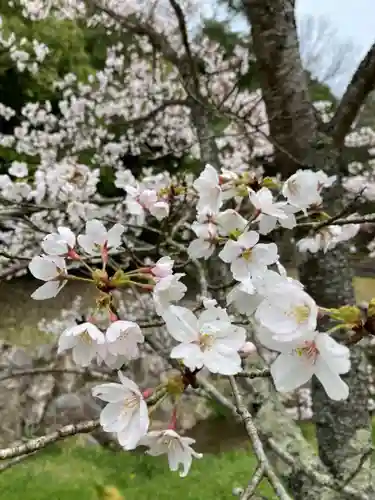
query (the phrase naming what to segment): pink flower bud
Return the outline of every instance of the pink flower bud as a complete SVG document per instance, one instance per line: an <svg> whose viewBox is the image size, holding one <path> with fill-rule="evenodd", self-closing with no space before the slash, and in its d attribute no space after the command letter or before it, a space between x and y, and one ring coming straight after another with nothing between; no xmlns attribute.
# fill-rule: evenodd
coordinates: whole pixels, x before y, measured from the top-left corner
<svg viewBox="0 0 375 500"><path fill-rule="evenodd" d="M71 259L74 260L80 260L81 258L75 250L71 248L70 247L66 255Z"/></svg>
<svg viewBox="0 0 375 500"><path fill-rule="evenodd" d="M113 311L109 311L109 318L111 322L113 322L118 321L118 317L117 316Z"/></svg>
<svg viewBox="0 0 375 500"><path fill-rule="evenodd" d="M242 348L240 352L240 354L242 357L246 357L257 352L257 349L254 343L250 342L246 342Z"/></svg>
<svg viewBox="0 0 375 500"><path fill-rule="evenodd" d="M145 389L142 393L143 398L146 399L150 397L153 393L153 389L149 388L150 389Z"/></svg>

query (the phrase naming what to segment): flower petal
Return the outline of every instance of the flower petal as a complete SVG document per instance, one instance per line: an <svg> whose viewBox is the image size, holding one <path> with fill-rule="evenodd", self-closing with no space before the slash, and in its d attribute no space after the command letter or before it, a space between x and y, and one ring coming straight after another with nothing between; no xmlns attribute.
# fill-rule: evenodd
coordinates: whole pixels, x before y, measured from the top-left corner
<svg viewBox="0 0 375 500"><path fill-rule="evenodd" d="M336 372L332 370L325 360L319 357L316 361L315 368L315 374L323 386L327 394L331 399L336 401L343 400L347 399L349 395L349 390L348 386L340 377Z"/></svg>
<svg viewBox="0 0 375 500"><path fill-rule="evenodd" d="M110 248L116 248L121 245L122 241L121 238L125 228L122 224L117 223L108 231L107 236L107 246Z"/></svg>
<svg viewBox="0 0 375 500"><path fill-rule="evenodd" d="M203 367L203 359L202 352L197 344L189 343L182 343L172 349L170 355L171 359L182 359L187 367L192 370Z"/></svg>
<svg viewBox="0 0 375 500"><path fill-rule="evenodd" d="M96 386L92 389L92 395L104 401L111 403L116 403L122 401L126 398L127 392L122 384L114 383L107 383Z"/></svg>
<svg viewBox="0 0 375 500"><path fill-rule="evenodd" d="M246 248L247 249L251 248L257 244L259 240L259 234L255 231L250 231L243 233L238 239L238 243L242 248Z"/></svg>
<svg viewBox="0 0 375 500"><path fill-rule="evenodd" d="M236 242L232 240L228 240L225 244L223 248L218 255L220 259L227 263L230 263L235 259L241 254L242 250L241 246Z"/></svg>
<svg viewBox="0 0 375 500"><path fill-rule="evenodd" d="M166 323L166 326L171 336L176 340L180 342L192 342L198 339L198 320L192 311L184 307L171 305L163 313L163 318Z"/></svg>
<svg viewBox="0 0 375 500"><path fill-rule="evenodd" d="M281 353L271 365L270 370L277 390L281 392L288 392L296 389L310 380L314 372L314 367L313 363L306 362L305 359L296 355L287 354Z"/></svg>
<svg viewBox="0 0 375 500"><path fill-rule="evenodd" d="M60 291L65 285L68 281L59 282L61 281L48 281L40 287L35 290L31 296L35 300L43 300L53 298L57 296Z"/></svg>
<svg viewBox="0 0 375 500"><path fill-rule="evenodd" d="M33 257L28 266L30 271L34 277L40 280L47 281L51 280L57 277L59 273L56 264L50 259L45 258L38 256Z"/></svg>

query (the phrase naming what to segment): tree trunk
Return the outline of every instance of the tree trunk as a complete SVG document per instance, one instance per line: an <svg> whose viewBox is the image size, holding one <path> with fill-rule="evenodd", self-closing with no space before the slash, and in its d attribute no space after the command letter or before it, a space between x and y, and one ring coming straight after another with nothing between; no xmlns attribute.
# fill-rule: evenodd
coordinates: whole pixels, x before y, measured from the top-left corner
<svg viewBox="0 0 375 500"><path fill-rule="evenodd" d="M278 146L275 150L276 165L286 177L303 166L306 159L306 152L314 138L316 127L313 108L310 100L306 75L301 62L299 46L294 15L294 3L290 0L241 0L246 15L251 25L253 44L265 103L270 127L271 136Z"/></svg>
<svg viewBox="0 0 375 500"><path fill-rule="evenodd" d="M335 478L344 483L349 477L354 476L350 483L354 487L369 494L373 493L371 473L371 448L372 442L371 421L368 409L368 397L367 360L363 348L358 345L351 349L351 360L352 364L350 372L342 377L350 387L350 395L348 401L336 402L328 398L321 384L313 379L313 408L320 458ZM300 278L306 287L306 291L314 297L319 304L324 307L336 307L340 305L356 303L352 285L352 273L348 263L346 248L339 247L333 250L325 255L321 253L308 259L300 268ZM325 329L330 325L326 320L323 325ZM341 496L338 494L331 497L338 500Z"/></svg>
<svg viewBox="0 0 375 500"><path fill-rule="evenodd" d="M252 27L253 44L259 70L264 98L269 119L271 136L276 145L275 154L277 169L285 178L303 165L313 165L317 170L323 169L331 175L338 171L338 153L333 147L333 142L329 136L323 136L323 150L318 142L317 124L308 92L306 79L300 58L294 13L294 0L242 0L243 9ZM360 471L350 482L363 492L372 494L371 455L367 455L367 459L361 461L361 457L371 447L371 424L367 407L367 385L364 354L359 346L352 350L352 368L346 378L350 391L349 400L341 403L330 401L321 386L313 382L313 404L320 458L336 479L346 480L360 464ZM352 275L345 250L342 246L324 255L320 254L306 259L300 269L300 277L307 290L321 306L332 307L354 302ZM294 481L292 485L295 498L323 498L322 492L309 490L303 482ZM339 191L331 190L328 209L336 205L335 200ZM340 493L324 493L324 498L335 499L343 498ZM291 161L291 155L298 161Z"/></svg>

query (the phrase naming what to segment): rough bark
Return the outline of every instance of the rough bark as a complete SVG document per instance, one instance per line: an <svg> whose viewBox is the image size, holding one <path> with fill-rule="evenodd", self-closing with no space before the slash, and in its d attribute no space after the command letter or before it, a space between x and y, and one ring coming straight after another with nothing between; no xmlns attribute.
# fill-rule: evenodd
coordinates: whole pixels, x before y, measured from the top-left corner
<svg viewBox="0 0 375 500"><path fill-rule="evenodd" d="M282 151L277 151L275 160L278 170L286 177L303 164L326 170L330 174L339 172L339 158L331 137L323 136L318 139L316 131L318 127L307 89L307 85L299 54L294 14L294 2L290 0L242 0L244 11L252 27L253 46L257 60L267 112L270 120L270 131L275 143L284 148L300 161L291 162ZM361 349L357 347L352 352L352 370L346 377L350 390L350 400L340 403L331 402L318 384L314 383L313 397L320 459L337 479L348 479L360 463L361 469L351 483L365 493L373 494L370 457L361 462L361 454L366 453L371 445L371 424L367 408L367 392L365 376L365 361ZM337 306L354 302L352 277L345 250L341 247L326 254L308 258L300 269L300 277L309 292L320 305L327 307ZM289 482L296 498L322 498L336 500L343 498L341 493L319 491L316 484L306 488L304 481L296 482L291 474ZM340 196L340 187L329 193L328 209L334 208ZM354 108L359 109L361 103L357 102L356 106L351 108L354 114ZM358 99L366 93L357 92Z"/></svg>
<svg viewBox="0 0 375 500"><path fill-rule="evenodd" d="M316 126L313 109L309 96L307 80L301 61L294 14L294 2L290 0L242 0L243 9L251 25L253 44L270 125L271 136L277 143L279 147L275 150L277 166L281 168L282 173L287 176L305 164L306 152L314 138Z"/></svg>
<svg viewBox="0 0 375 500"><path fill-rule="evenodd" d="M343 482L354 475L349 484L368 494L374 493L371 487L371 444L372 444L370 415L367 409L368 401L368 387L366 367L367 362L363 347L355 346L351 351L351 360L352 364L350 372L342 377L350 386L350 396L347 401L336 402L328 398L323 388L317 381L313 379L313 406L320 457L333 476ZM310 258L300 269L300 277L309 293L324 307L335 307L339 305L356 303L351 283L353 275L348 264L347 253L344 248L337 248L327 254L320 254ZM338 500L341 494L331 496ZM327 328L330 324L326 322L323 326Z"/></svg>
<svg viewBox="0 0 375 500"><path fill-rule="evenodd" d="M359 111L369 94L375 87L375 43L374 43L356 70L341 100L334 116L329 124L328 129L330 134L333 138L337 146L342 146L346 135L349 131Z"/></svg>
<svg viewBox="0 0 375 500"><path fill-rule="evenodd" d="M200 149L201 161L203 165L210 164L218 170L220 169L219 154L217 146L211 129L209 125L209 120L207 116L207 110L203 108L200 104L193 99L190 99L191 113L191 117L197 136Z"/></svg>
<svg viewBox="0 0 375 500"><path fill-rule="evenodd" d="M286 413L283 405L269 380L265 379L258 379L254 381L240 380L241 385L250 385L252 394L256 402L256 411L253 411L257 428L264 441L277 473L281 476L295 500L304 500L329 499L330 490L323 488L315 483L300 470L312 468L322 473L327 472L312 447L305 439L299 427ZM267 446L267 439L272 439L279 448L286 451L292 455L298 468L293 469L276 455ZM248 392L250 387L245 388Z"/></svg>

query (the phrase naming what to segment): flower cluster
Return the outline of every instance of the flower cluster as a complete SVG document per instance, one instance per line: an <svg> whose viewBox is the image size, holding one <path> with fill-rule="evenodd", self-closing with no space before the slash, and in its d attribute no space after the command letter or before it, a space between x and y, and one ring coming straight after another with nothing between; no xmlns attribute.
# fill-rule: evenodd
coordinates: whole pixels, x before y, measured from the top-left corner
<svg viewBox="0 0 375 500"><path fill-rule="evenodd" d="M174 272L174 259L166 255L153 262L121 265L116 258L126 252L127 245L125 227L117 222L108 230L100 220L92 219L86 223L85 232L76 237L72 229L62 226L42 239L43 254L32 258L28 268L35 277L46 282L32 294L38 300L55 297L69 281L82 280L91 283L99 292L96 309L92 315L67 328L58 337L58 353L71 352L74 362L83 367L104 363L111 369L120 369L140 356L140 348L147 340L138 322L119 317L114 290L132 286L152 297L155 312L163 321L164 327L173 342L169 357L181 368L181 375L155 389L141 388L119 371L119 382L99 385L93 389L93 395L107 403L101 413L100 422L104 430L115 434L120 444L127 450L146 445L152 455L167 453L171 470L183 464L182 476L187 474L193 457L201 457L190 446L193 441L176 433L178 398L194 381L200 370L223 376L235 376L243 370L243 359L255 352L253 341L278 354L271 364L270 372L277 390L287 392L303 386L314 375L320 380L330 398L340 400L348 398L348 387L340 376L350 370L349 349L335 341L329 334L317 330L319 307L305 291L299 281L289 278L280 261L277 245L261 240L277 227L293 229L296 225L298 213L305 217L311 206L318 207L322 203L321 190L334 182L321 172L301 171L288 178L283 185L274 184L273 192L266 184L270 181L259 176L223 171L219 173L208 164L198 178L182 186L165 176L144 180L144 188L138 187L138 195L134 195L134 177L128 176L117 180L127 193L127 203L130 210L136 204L159 221L163 212L161 193L168 193L172 206L184 188L184 197L196 206L196 217L187 236L185 228L181 227L181 236L187 244L186 252L194 262L216 256L234 278L226 293L226 304L203 295L194 311L179 302L183 301L188 288L182 280L186 274ZM167 396L176 400L169 429L162 431L152 431L148 407L152 407ZM103 312L107 326L99 325L95 317ZM237 313L248 318L241 325ZM235 199L236 209L227 207ZM143 213L142 220L149 216Z"/></svg>
<svg viewBox="0 0 375 500"><path fill-rule="evenodd" d="M323 211L323 191L336 181L321 171L299 170L287 179L265 177L263 168L255 165L257 156L270 157L273 153L261 91L238 90L238 79L249 75L251 60L247 43L235 47L228 53L199 29L195 37L189 34L192 57L203 64L194 81L196 102L190 95L191 76L181 69L186 49L182 43L179 22L169 2L106 2L106 11L89 11L85 2L21 0L24 15L34 21L53 15L65 19L78 19L89 28L99 26L115 39L129 29L116 18L131 19L129 31L132 43L114 43L106 48L105 65L80 82L71 72L53 84L60 96L58 102L28 102L18 112L0 103L0 116L5 120L19 119L12 133L0 133L0 147L12 152L9 168L0 177L0 196L5 216L0 231L0 241L8 251L0 254L0 264L7 272L7 264L22 255L34 277L44 282L31 296L37 301L54 298L71 281L83 281L98 293L91 315L68 325L58 336L58 355L69 352L77 365L103 364L118 371L119 382L94 386L92 395L106 403L99 416L103 431L113 433L126 451L145 445L151 455L167 454L171 471L182 467L181 477L187 475L193 459L202 457L191 447L194 441L177 433L179 398L189 388L197 388L201 374L236 377L258 345L276 354L269 369L277 391L292 391L316 376L332 400L346 400L349 389L341 376L350 370L349 349L318 328L319 307L298 280L288 277L272 234L306 227L310 229L298 236L297 247L300 252L324 252L356 235L358 224L337 225ZM120 370L139 357L147 339L144 322L120 313L115 292L125 287L147 298L168 339L168 355L178 374L155 388L141 388ZM7 38L0 28L0 44L21 71L36 73L52 49L37 41L19 40L11 35ZM192 172L156 172L144 169L136 174L128 169L124 157L140 156L146 149L155 160L170 154L179 159L185 156L196 165L210 161L196 179ZM152 411L168 397L174 403L169 427L164 430L152 430ZM231 278L218 287L221 293L213 300L206 277L206 263ZM197 271L202 291L192 307L187 298L189 289L183 281L192 265ZM152 44L150 37L130 28L146 20L167 47L168 57ZM120 196L108 199L98 192L103 168L109 170ZM364 130L348 134L347 145L374 146L374 132ZM354 192L370 179L360 170L344 184L348 192ZM226 118L213 138L208 116L216 111ZM182 3L192 16L202 7L194 0ZM363 193L371 201L374 197L373 183L368 182ZM322 102L316 108L327 113Z"/></svg>

